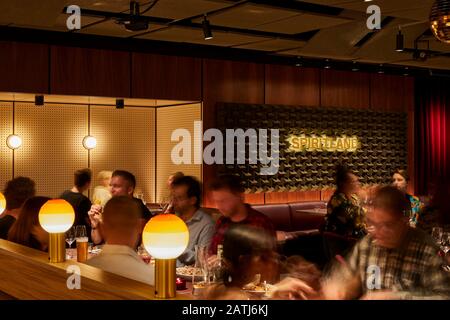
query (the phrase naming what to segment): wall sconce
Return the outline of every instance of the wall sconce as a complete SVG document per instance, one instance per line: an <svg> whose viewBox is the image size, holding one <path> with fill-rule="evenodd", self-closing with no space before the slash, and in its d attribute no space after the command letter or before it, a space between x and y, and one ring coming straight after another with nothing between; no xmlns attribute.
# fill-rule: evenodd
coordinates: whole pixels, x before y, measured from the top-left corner
<svg viewBox="0 0 450 320"><path fill-rule="evenodd" d="M66 201L62 199L54 199L46 202L41 208L38 216L39 222L43 229L49 233L49 258L51 263L65 262L65 232L71 228L75 219L75 215L73 207Z"/></svg>
<svg viewBox="0 0 450 320"><path fill-rule="evenodd" d="M22 144L22 139L20 136L13 134L8 136L6 141L7 145L10 149L18 149Z"/></svg>
<svg viewBox="0 0 450 320"><path fill-rule="evenodd" d="M3 193L0 192L0 216L3 213L6 208L6 200L3 194Z"/></svg>
<svg viewBox="0 0 450 320"><path fill-rule="evenodd" d="M161 299L174 298L176 294L176 258L184 252L189 242L189 232L187 226L184 221L174 214L162 214L154 217L147 223L144 229L142 237L144 246L151 256L155 257L155 297Z"/></svg>
<svg viewBox="0 0 450 320"><path fill-rule="evenodd" d="M97 144L97 141L95 137L89 135L84 137L82 143L85 149L90 150L95 148Z"/></svg>

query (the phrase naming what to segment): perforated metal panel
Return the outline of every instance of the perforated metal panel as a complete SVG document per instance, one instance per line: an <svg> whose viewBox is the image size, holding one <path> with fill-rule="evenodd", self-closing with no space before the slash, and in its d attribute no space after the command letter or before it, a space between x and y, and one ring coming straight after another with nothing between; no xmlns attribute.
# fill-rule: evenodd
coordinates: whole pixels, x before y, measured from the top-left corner
<svg viewBox="0 0 450 320"><path fill-rule="evenodd" d="M8 102L0 102L0 190L3 190L6 182L12 178L12 150L7 147L6 143L6 139L8 135L12 134L12 103Z"/></svg>
<svg viewBox="0 0 450 320"><path fill-rule="evenodd" d="M179 106L157 108L157 147L156 151L157 173L156 200L160 201L169 195L167 188L167 180L170 175L175 172L180 171L187 175L191 175L196 177L202 181L202 164L194 164L194 121L201 121L201 103ZM172 148L179 142L171 142L171 136L173 131L182 128L189 130L191 137L191 154L192 164L183 164L177 165L172 162L171 155ZM201 140L199 145L203 146Z"/></svg>
<svg viewBox="0 0 450 320"><path fill-rule="evenodd" d="M91 108L91 134L97 138L97 147L91 151L91 156L90 163L95 178L100 170L111 170L120 169L130 171L136 176L137 184L137 188L141 189L144 193L145 200L148 202L154 202L154 183L155 179L154 168L154 143L155 111L153 108L137 107L127 107L124 109L117 109L113 106L97 106L93 105Z"/></svg>
<svg viewBox="0 0 450 320"><path fill-rule="evenodd" d="M37 194L53 197L59 196L61 192L73 186L73 171L86 167L88 154L82 145L82 139L87 133L87 120L88 110L86 105L53 104L47 104L42 107L37 107L33 104L27 103L16 103L15 121L16 133L23 137L23 146L15 151L15 176L23 175L31 178L36 181Z"/></svg>

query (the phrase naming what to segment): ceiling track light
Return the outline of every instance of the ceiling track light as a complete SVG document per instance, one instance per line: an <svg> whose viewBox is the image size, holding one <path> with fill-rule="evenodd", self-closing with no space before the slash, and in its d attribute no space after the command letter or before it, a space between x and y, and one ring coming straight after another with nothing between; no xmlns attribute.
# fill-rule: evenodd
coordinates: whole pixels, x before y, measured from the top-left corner
<svg viewBox="0 0 450 320"><path fill-rule="evenodd" d="M395 51L399 52L403 52L404 50L404 35L403 35L401 30L399 27L399 31L396 37L396 47Z"/></svg>
<svg viewBox="0 0 450 320"><path fill-rule="evenodd" d="M206 16L205 14L204 17L202 24L203 31L204 35L204 39L207 40L213 39L213 36L211 28L209 21Z"/></svg>
<svg viewBox="0 0 450 320"><path fill-rule="evenodd" d="M297 57L297 59L295 65L297 67L302 67L303 65L301 57Z"/></svg>
<svg viewBox="0 0 450 320"><path fill-rule="evenodd" d="M330 61L331 60L327 59L325 60L325 64L324 68L326 69L330 69L331 68Z"/></svg>
<svg viewBox="0 0 450 320"><path fill-rule="evenodd" d="M354 72L359 71L359 69L356 61L353 61L352 71Z"/></svg>
<svg viewBox="0 0 450 320"><path fill-rule="evenodd" d="M44 96L42 95L35 95L35 106L44 106Z"/></svg>
<svg viewBox="0 0 450 320"><path fill-rule="evenodd" d="M116 99L116 109L124 109L124 99Z"/></svg>
<svg viewBox="0 0 450 320"><path fill-rule="evenodd" d="M383 64L380 64L379 67L380 67L378 71L379 74L384 74Z"/></svg>

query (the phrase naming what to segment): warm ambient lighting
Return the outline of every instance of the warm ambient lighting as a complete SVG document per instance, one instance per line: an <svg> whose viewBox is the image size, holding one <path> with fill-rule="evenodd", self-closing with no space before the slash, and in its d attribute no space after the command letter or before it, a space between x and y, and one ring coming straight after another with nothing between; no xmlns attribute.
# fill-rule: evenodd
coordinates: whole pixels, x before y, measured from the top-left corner
<svg viewBox="0 0 450 320"><path fill-rule="evenodd" d="M176 258L184 252L188 244L189 238L189 232L187 226L183 220L173 214L162 214L154 217L147 223L143 231L143 244L151 256L155 257L155 297L165 299L175 297L176 291Z"/></svg>
<svg viewBox="0 0 450 320"><path fill-rule="evenodd" d="M15 149L19 148L22 144L22 139L20 136L16 135L9 135L6 142L8 147L11 149Z"/></svg>
<svg viewBox="0 0 450 320"><path fill-rule="evenodd" d="M75 219L75 215L73 207L66 201L62 199L54 199L46 202L40 209L38 219L42 228L49 233L49 252L50 262L54 263L59 262L65 262L65 232L71 228Z"/></svg>
<svg viewBox="0 0 450 320"><path fill-rule="evenodd" d="M446 43L450 43L450 0L436 0L432 7L430 15L430 26L433 33L436 38L440 41Z"/></svg>
<svg viewBox="0 0 450 320"><path fill-rule="evenodd" d="M84 148L89 149L87 150L94 149L97 145L97 141L95 137L89 135L84 137L82 143L84 147Z"/></svg>
<svg viewBox="0 0 450 320"><path fill-rule="evenodd" d="M6 208L6 200L3 194L3 193L0 192L0 216L3 213Z"/></svg>

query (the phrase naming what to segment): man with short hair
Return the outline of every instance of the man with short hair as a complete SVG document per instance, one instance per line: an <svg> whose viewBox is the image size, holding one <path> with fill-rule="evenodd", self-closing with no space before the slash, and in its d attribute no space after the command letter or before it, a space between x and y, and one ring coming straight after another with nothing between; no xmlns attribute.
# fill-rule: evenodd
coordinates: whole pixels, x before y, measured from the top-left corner
<svg viewBox="0 0 450 320"><path fill-rule="evenodd" d="M128 196L116 196L106 203L103 211L102 224L102 231L105 243L100 254L88 260L87 264L119 275L151 285L154 285L154 270L152 266L146 264L139 256L134 249L134 247L139 238L141 231L141 211L138 203Z"/></svg>
<svg viewBox="0 0 450 320"><path fill-rule="evenodd" d="M448 299L450 295L450 274L444 271L442 267L444 261L438 254L439 250L432 238L422 231L409 226L409 217L404 215L410 208L409 201L404 197L404 193L391 185L380 189L376 192L372 203L368 208L366 220L368 228L368 234L358 242L346 261L339 257L340 264L332 273L330 278L324 282L323 291L326 299L353 299L357 298L370 299L422 299L426 298L439 299Z"/></svg>
<svg viewBox="0 0 450 320"><path fill-rule="evenodd" d="M115 170L112 175L110 182L110 189L112 197L121 196L126 196L133 200L139 206L141 226L142 226L141 232L146 223L152 216L152 215L148 208L143 204L142 200L133 197L134 190L136 186L136 177L131 173L124 170ZM102 242L103 238L101 230L101 222L102 206L95 204L91 206L89 213L92 229L91 235L92 237L92 241L97 244Z"/></svg>
<svg viewBox="0 0 450 320"><path fill-rule="evenodd" d="M74 186L69 190L64 191L60 196L60 198L65 200L71 204L74 209L75 213L75 218L73 226L82 225L86 226L87 234L90 235L90 226L88 212L92 204L88 197L86 197L83 193L89 189L91 184L92 173L90 169L86 168L75 171L74 176Z"/></svg>
<svg viewBox="0 0 450 320"><path fill-rule="evenodd" d="M215 255L217 252L217 246L223 243L225 233L231 225L240 224L250 225L264 230L273 236L273 241L276 242L276 235L274 227L269 218L263 214L255 210L249 205L244 202L244 189L241 184L239 177L232 175L223 175L213 182L210 187L213 199L218 209L222 215L216 223L215 230L215 234L212 239L209 251L210 255Z"/></svg>
<svg viewBox="0 0 450 320"><path fill-rule="evenodd" d="M189 231L189 242L187 247L183 254L177 259L177 266L191 265L195 263L195 246L205 247L209 247L213 235L215 230L214 225L214 221L210 215L206 213L200 208L201 196L201 186L199 181L193 177L189 176L181 176L173 180L172 185L172 201L176 214L187 224Z"/></svg>
<svg viewBox="0 0 450 320"><path fill-rule="evenodd" d="M7 239L9 230L13 224L17 219L20 213L21 208L23 204L27 199L32 197L36 195L35 182L27 177L17 177L9 181L8 181L3 192L6 200L6 209L0 217L0 239Z"/></svg>

